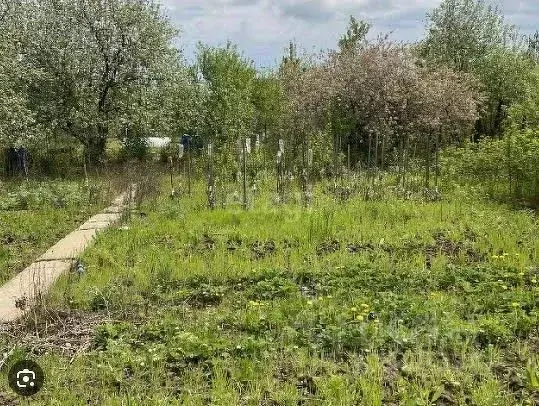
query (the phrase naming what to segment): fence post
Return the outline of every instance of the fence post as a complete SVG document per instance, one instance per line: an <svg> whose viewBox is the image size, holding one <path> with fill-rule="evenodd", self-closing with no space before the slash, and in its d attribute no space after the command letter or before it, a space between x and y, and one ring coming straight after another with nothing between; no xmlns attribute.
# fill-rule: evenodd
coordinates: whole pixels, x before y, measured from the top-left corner
<svg viewBox="0 0 539 406"><path fill-rule="evenodd" d="M187 137L187 151L188 157L187 161L188 177L188 195L191 196L191 158L192 160L191 153L191 145L190 137Z"/></svg>
<svg viewBox="0 0 539 406"><path fill-rule="evenodd" d="M246 137L244 137L242 145L243 165L243 206L244 210L246 210L248 205L247 192L247 155L249 151L250 153L250 138Z"/></svg>
<svg viewBox="0 0 539 406"><path fill-rule="evenodd" d="M281 200L283 200L284 196L283 195L283 171L284 149L284 141L283 139L279 139L279 148L277 154L277 184L278 194Z"/></svg>
<svg viewBox="0 0 539 406"><path fill-rule="evenodd" d="M306 200L308 206L312 203L312 190L311 175L313 163L313 149L309 148L307 152L307 163L306 184Z"/></svg>
<svg viewBox="0 0 539 406"><path fill-rule="evenodd" d="M207 145L208 161L208 200L210 209L213 210L215 207L215 189L213 171L213 147L211 143Z"/></svg>

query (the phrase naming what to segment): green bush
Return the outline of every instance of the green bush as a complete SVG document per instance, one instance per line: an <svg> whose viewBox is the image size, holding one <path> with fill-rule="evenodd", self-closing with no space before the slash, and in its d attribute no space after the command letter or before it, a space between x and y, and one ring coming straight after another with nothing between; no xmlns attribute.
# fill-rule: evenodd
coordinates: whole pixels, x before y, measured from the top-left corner
<svg viewBox="0 0 539 406"><path fill-rule="evenodd" d="M537 204L539 200L539 131L529 130L509 130L503 139L486 138L475 144L469 144L461 148L452 148L445 151L442 159L445 176L455 180L462 180L484 188L491 197L498 198L509 198L519 200L524 200Z"/></svg>
<svg viewBox="0 0 539 406"><path fill-rule="evenodd" d="M163 163L167 163L168 165L169 161L170 157L171 157L176 161L177 159L179 148L177 144L176 144L171 143L166 146L159 149L159 161Z"/></svg>
<svg viewBox="0 0 539 406"><path fill-rule="evenodd" d="M41 145L34 145L29 147L29 164L31 173L47 176L52 176L65 177L83 172L83 157L82 148L78 148L74 146L54 146L45 148Z"/></svg>
<svg viewBox="0 0 539 406"><path fill-rule="evenodd" d="M123 161L135 159L140 160L144 160L148 157L149 153L149 149L147 143L145 139L141 137L127 137L122 143L122 148L120 152L119 157L120 161Z"/></svg>
<svg viewBox="0 0 539 406"><path fill-rule="evenodd" d="M5 150L4 148L0 148L0 176L4 176L6 175L5 171L6 167L6 161Z"/></svg>

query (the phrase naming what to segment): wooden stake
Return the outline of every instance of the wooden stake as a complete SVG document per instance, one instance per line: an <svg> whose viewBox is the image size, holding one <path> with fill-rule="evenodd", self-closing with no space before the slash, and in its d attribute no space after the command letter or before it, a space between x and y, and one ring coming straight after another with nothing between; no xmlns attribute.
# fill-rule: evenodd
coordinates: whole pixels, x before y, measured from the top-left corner
<svg viewBox="0 0 539 406"><path fill-rule="evenodd" d="M351 173L351 148L350 143L348 143L347 150L347 160L348 172Z"/></svg>
<svg viewBox="0 0 539 406"><path fill-rule="evenodd" d="M248 202L247 201L247 144L247 138L245 137L242 144L243 166L243 207L246 211Z"/></svg>
<svg viewBox="0 0 539 406"><path fill-rule="evenodd" d="M191 193L191 154L190 137L188 137L187 140L187 150L188 158L187 162L188 170L188 194L190 197Z"/></svg>

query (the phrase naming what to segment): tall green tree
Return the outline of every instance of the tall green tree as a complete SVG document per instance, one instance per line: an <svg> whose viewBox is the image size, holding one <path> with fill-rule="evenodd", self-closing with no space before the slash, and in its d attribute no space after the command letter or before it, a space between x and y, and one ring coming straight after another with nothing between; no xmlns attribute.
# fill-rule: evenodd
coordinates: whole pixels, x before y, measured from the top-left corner
<svg viewBox="0 0 539 406"><path fill-rule="evenodd" d="M255 116L255 109L253 103L253 88L256 76L256 70L251 62L243 57L234 45L229 42L225 48L215 48L199 44L197 60L197 65L202 78L201 86L208 90L205 94L204 107L205 116L203 129L204 135L208 142L215 142L218 147L232 148L238 137L250 136L253 128Z"/></svg>
<svg viewBox="0 0 539 406"><path fill-rule="evenodd" d="M41 73L34 77L30 85L29 99L38 121L49 126L54 133L67 135L81 142L84 146L90 160L97 163L103 155L107 138L112 135L110 129L117 127L118 120L133 116L133 112L146 111L146 94L144 90L157 86L166 79L164 62L170 61L170 55L174 52L172 42L176 32L154 1L122 0L105 1L101 0L45 0L38 2L28 2L32 17L28 26L31 31L25 46L27 59Z"/></svg>
<svg viewBox="0 0 539 406"><path fill-rule="evenodd" d="M530 58L535 64L539 63L539 31L536 31L534 34L529 36L527 40L528 44L527 43L528 47L527 54Z"/></svg>
<svg viewBox="0 0 539 406"><path fill-rule="evenodd" d="M255 79L253 86L253 93L252 98L255 109L256 119L256 133L263 134L266 139L270 138L274 140L279 136L283 126L284 102L284 90L282 84L277 75L272 73L264 75L258 75Z"/></svg>
<svg viewBox="0 0 539 406"><path fill-rule="evenodd" d="M35 134L32 130L34 116L28 107L27 90L27 81L31 75L35 73L23 58L23 48L24 32L20 30L24 25L26 17L21 1L13 0L0 0L0 146L18 146L26 143Z"/></svg>
<svg viewBox="0 0 539 406"><path fill-rule="evenodd" d="M476 128L479 134L491 136L500 135L502 123L506 115L507 108L519 99L523 78L529 70L529 61L524 55L523 43L515 27L507 23L498 8L490 5L482 0L445 0L428 15L427 36L420 47L422 56L435 65L443 64L459 71L472 73L479 78L488 97Z"/></svg>
<svg viewBox="0 0 539 406"><path fill-rule="evenodd" d="M439 6L427 14L427 36L423 43L422 48L423 55L439 63L449 65L454 69L461 71L474 71L481 62L482 58L495 48L515 46L518 42L518 33L514 26L507 23L498 8L488 4L483 0L444 0Z"/></svg>
<svg viewBox="0 0 539 406"><path fill-rule="evenodd" d="M349 24L347 31L340 39L338 44L341 52L348 50L355 49L366 44L366 37L371 27L367 22L361 20L357 20L354 16L350 16Z"/></svg>

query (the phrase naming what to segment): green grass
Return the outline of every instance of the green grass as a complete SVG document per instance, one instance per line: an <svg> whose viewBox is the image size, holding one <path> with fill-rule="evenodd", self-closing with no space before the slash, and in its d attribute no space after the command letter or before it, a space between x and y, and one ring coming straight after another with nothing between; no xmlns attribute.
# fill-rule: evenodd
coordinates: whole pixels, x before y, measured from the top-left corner
<svg viewBox="0 0 539 406"><path fill-rule="evenodd" d="M29 181L0 183L0 283L5 282L32 262L40 255L44 253L50 246L83 223L88 218L106 205L116 193L111 186L100 181L92 182L93 186L87 187L80 181L69 180L44 181Z"/></svg>
<svg viewBox="0 0 539 406"><path fill-rule="evenodd" d="M89 345L76 353L71 335L33 325L41 333L32 355L28 344L18 344L7 365L24 356L36 358L46 371L48 383L32 404L65 405L107 404L270 405L367 405L396 404L419 405L452 404L497 405L533 404L539 400L538 265L539 236L537 218L531 213L461 197L428 203L417 200L363 201L355 197L339 205L317 187L313 207L271 204L270 192L263 193L249 212L234 206L213 211L205 209L203 187L199 184L193 197L172 201L165 196L150 199L141 209L144 215L134 214L128 229L108 230L82 258L87 271L84 275L66 274L51 293L47 309L63 309L56 317L67 318L67 331L78 331L88 318L106 320L83 330ZM55 337L52 344L42 345L47 336ZM16 344L6 337L5 346Z"/></svg>

